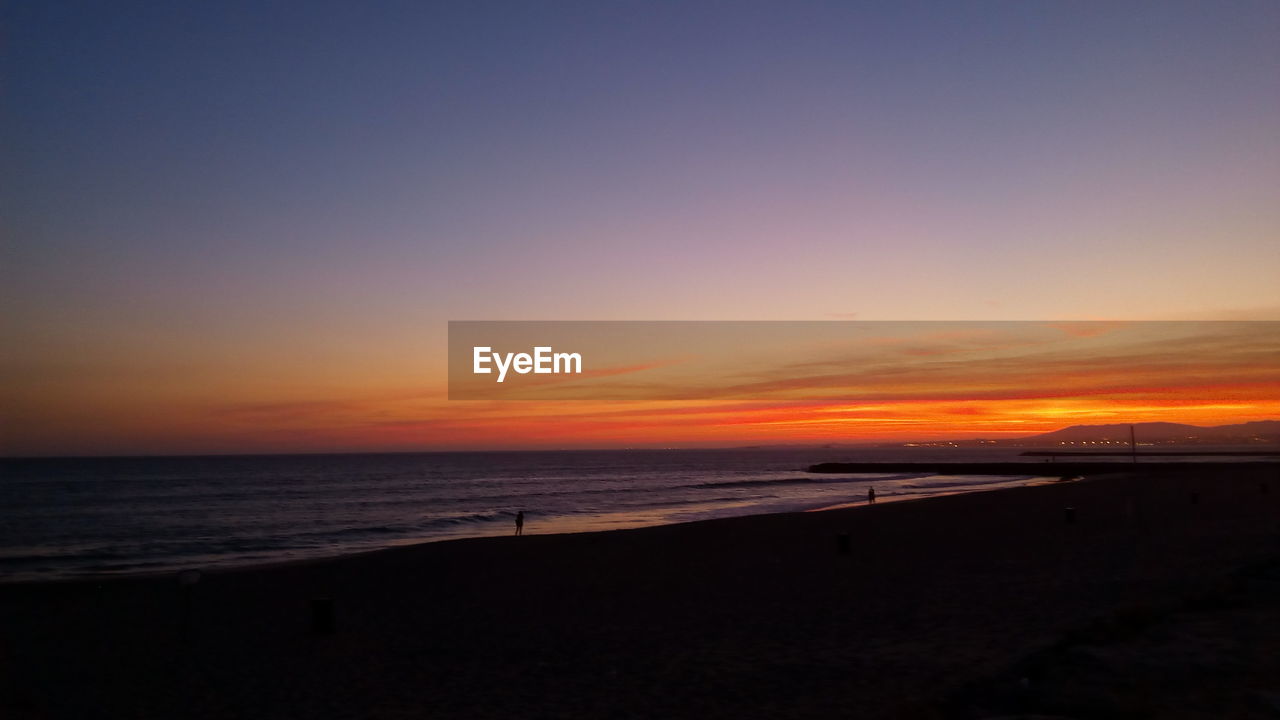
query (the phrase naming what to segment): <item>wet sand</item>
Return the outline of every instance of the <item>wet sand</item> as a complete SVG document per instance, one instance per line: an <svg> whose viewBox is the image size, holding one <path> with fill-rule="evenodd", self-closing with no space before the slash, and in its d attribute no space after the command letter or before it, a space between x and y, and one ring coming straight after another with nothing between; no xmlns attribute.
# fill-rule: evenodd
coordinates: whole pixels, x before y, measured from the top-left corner
<svg viewBox="0 0 1280 720"><path fill-rule="evenodd" d="M1235 583L1248 568L1268 567L1280 549L1280 465L1251 462L1231 468L1181 468L1138 476L1112 475L1066 483L827 511L746 517L593 534L541 535L531 522L525 536L440 542L330 560L205 574L193 591L191 632L182 638L180 592L172 577L0 585L0 716L20 718L387 718L980 717L1010 709L1009 685L1033 670L1035 688L1047 687L1056 667L1079 668L1060 658L1120 617L1114 640L1141 661L1149 628L1186 628L1178 610ZM1122 652L1115 669L1083 684L1096 695L1094 716L1136 717L1159 704L1160 681L1170 693L1196 691L1196 673L1154 672L1155 690L1123 698L1125 712L1112 712L1108 677L1125 674ZM1234 630L1216 646L1212 629L1181 652L1187 662L1210 663L1224 655L1269 657L1270 635L1228 615L1212 616ZM1238 672L1235 717L1244 717L1280 684ZM314 597L333 600L334 632L315 633L310 610ZM1216 717L1182 703L1177 717ZM1198 678L1207 687L1222 677ZM847 533L847 555L837 537Z"/></svg>

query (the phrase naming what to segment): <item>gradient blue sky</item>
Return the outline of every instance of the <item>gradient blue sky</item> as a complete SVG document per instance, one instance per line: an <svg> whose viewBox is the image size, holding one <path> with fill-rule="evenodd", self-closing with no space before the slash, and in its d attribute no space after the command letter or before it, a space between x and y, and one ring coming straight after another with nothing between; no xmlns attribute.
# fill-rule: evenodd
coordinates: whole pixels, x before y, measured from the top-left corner
<svg viewBox="0 0 1280 720"><path fill-rule="evenodd" d="M1273 2L584 3L14 2L4 5L2 178L6 397L34 413L44 394L111 395L129 377L143 395L166 382L248 393L294 383L297 395L380 384L441 388L446 319L1045 319L1280 317L1280 4Z"/></svg>

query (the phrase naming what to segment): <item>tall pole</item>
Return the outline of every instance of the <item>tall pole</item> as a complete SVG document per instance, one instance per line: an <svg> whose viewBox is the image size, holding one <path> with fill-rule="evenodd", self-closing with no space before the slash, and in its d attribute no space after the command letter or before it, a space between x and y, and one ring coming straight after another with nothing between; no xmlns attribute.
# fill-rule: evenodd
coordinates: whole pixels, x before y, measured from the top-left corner
<svg viewBox="0 0 1280 720"><path fill-rule="evenodd" d="M1137 460L1136 455L1136 439L1134 426L1130 424L1131 446L1131 458L1133 463L1136 464Z"/></svg>

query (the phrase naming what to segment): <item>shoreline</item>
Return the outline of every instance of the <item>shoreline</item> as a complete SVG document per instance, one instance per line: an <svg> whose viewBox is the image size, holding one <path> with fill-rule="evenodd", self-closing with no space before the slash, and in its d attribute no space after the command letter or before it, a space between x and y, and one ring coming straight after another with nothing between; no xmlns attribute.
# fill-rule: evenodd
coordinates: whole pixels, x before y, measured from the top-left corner
<svg viewBox="0 0 1280 720"><path fill-rule="evenodd" d="M898 504L972 494L1004 492L1021 488L1072 482L1088 482L1131 475L1133 466L1127 463L1109 463L1091 462L1054 464L1055 469L1087 469L1095 472L1028 473L1025 469L1044 467L1038 463L913 463L823 463L813 466L807 471L815 474L842 473L874 474L878 472L934 473L940 475L1027 476L1029 480L1042 480L1018 487L984 488L901 497L890 495L880 496L876 505ZM497 540L510 537L511 533L410 540L382 547L295 558L201 566L195 563L163 569L79 574L63 577L0 579L0 588L44 584L102 583L137 579L158 580L171 579L179 572L197 569L202 575L216 575L340 561L381 553L400 552L425 546L474 541ZM552 537L577 536L630 531L661 527L673 527L748 518L848 510L867 506L866 499L861 499L806 509L753 513L602 529L566 530L547 532L529 531L525 536ZM1165 463L1140 465L1144 472L1177 474L1212 471L1229 471L1245 467L1271 469L1280 476L1280 462L1252 461L1248 462ZM818 468L857 467L857 470L832 469L814 470Z"/></svg>
<svg viewBox="0 0 1280 720"><path fill-rule="evenodd" d="M314 564L384 552L392 552L421 546L509 537L510 532L492 534L407 540L381 547L353 550L338 550L333 553L286 559L268 559L243 563L214 564L202 566L197 563L170 566L162 569L142 569L131 571L87 572L73 575L9 579L0 576L0 587L49 583L99 583L139 578L154 579L172 578L179 572L197 570L203 575L282 567L298 564ZM745 513L671 522L653 522L613 528L592 528L589 520L577 522L589 529L553 529L549 532L538 532L536 524L530 526L526 536L556 536L589 535L659 527L677 526L742 518L844 510L867 505L866 498L802 509ZM1006 463L1011 468L1005 473L973 473L995 477L1007 476L1016 477L1025 476L1028 484L1017 487L1027 487L1088 479L1088 476L1062 477L1057 473L1014 472L1018 468L1029 465L1034 468L1039 465L1031 463ZM1017 488L1006 487L990 488L979 486L970 489L906 495L880 495L877 505L905 503L958 495L998 492ZM569 527L575 523L561 519L552 521L552 527ZM606 517L621 513L607 513L596 517ZM886 470L882 472L902 472L898 470ZM938 476L952 473L938 472ZM869 478L867 482L874 482L876 478Z"/></svg>
<svg viewBox="0 0 1280 720"><path fill-rule="evenodd" d="M1124 475L825 511L743 516L605 532L482 538L411 545L335 558L209 572L194 588L190 631L183 638L178 588L170 576L0 585L0 713L19 718L176 717L599 717L952 717L943 707L965 687L977 686L1101 617L1202 593L1243 567L1276 557L1280 482L1273 468L1240 466L1230 472ZM322 597L332 610L332 632L316 632L311 607ZM1202 650L1190 654L1196 662L1216 661Z"/></svg>

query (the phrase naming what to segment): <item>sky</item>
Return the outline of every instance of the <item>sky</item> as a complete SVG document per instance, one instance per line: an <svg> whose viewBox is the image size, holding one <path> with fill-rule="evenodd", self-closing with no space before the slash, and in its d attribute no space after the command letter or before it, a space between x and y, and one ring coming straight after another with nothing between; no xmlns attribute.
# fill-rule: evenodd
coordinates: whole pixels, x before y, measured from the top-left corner
<svg viewBox="0 0 1280 720"><path fill-rule="evenodd" d="M545 433L555 409L485 408L446 400L445 347L448 320L1032 320L1280 319L1280 6L1273 2L489 3L222 2L218 3L5 3L0 58L0 267L4 341L0 354L0 452L12 455L419 449L574 444L574 432ZM679 443L692 432L673 424L628 436L625 428L594 443ZM510 415L499 430L462 432L479 412ZM288 415L235 415L252 405L291 408ZM698 426L709 439L728 439L724 419Z"/></svg>

